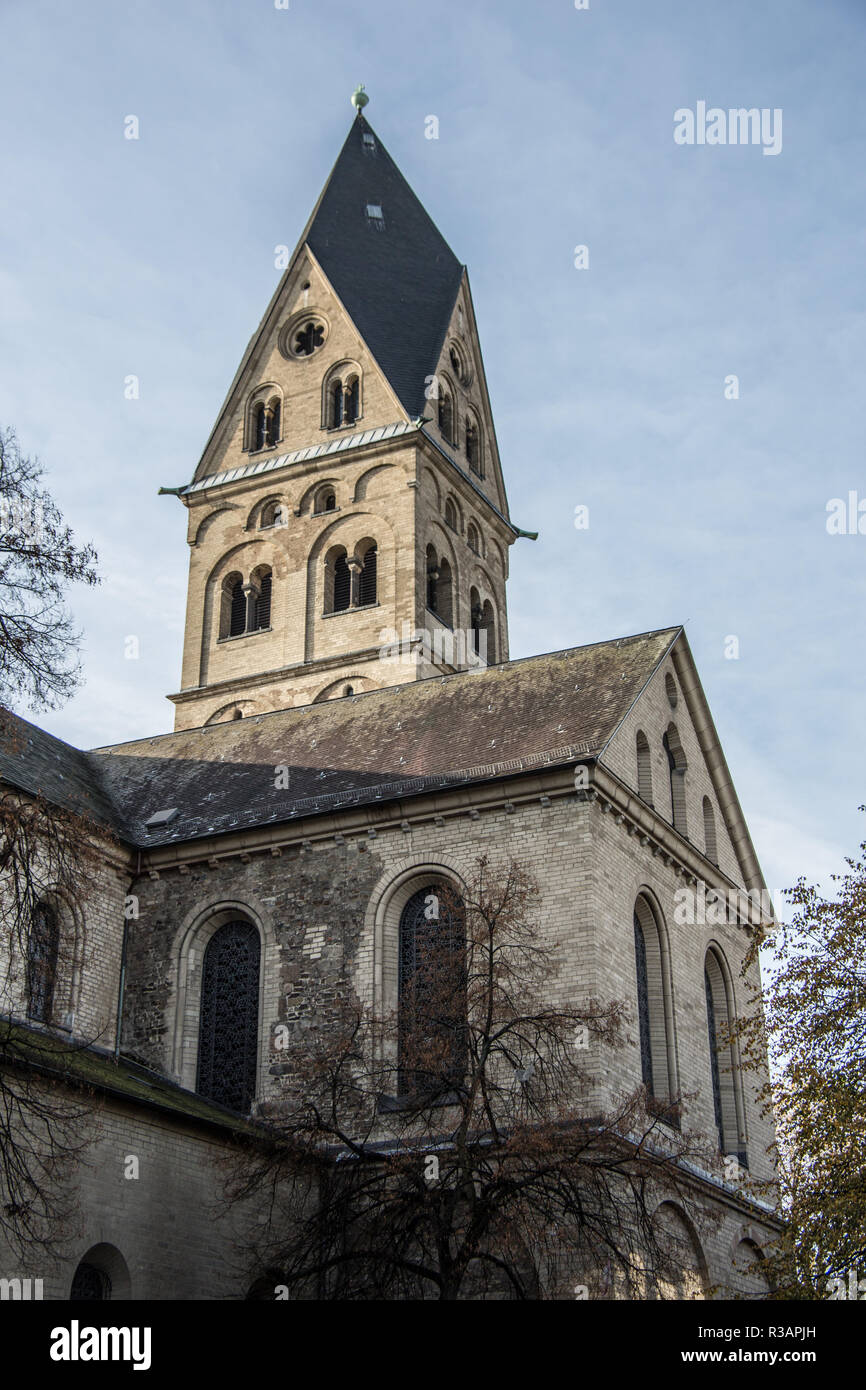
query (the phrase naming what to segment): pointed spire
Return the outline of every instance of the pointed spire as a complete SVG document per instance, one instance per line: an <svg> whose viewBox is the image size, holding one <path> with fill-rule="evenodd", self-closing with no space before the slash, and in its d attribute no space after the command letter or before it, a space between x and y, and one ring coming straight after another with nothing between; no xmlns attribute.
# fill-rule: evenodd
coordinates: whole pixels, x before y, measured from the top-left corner
<svg viewBox="0 0 866 1390"><path fill-rule="evenodd" d="M364 116L360 98L367 96L360 87L353 98L358 112L307 228L305 239L411 418L423 415L427 403L424 390L435 369L463 276L463 268Z"/></svg>

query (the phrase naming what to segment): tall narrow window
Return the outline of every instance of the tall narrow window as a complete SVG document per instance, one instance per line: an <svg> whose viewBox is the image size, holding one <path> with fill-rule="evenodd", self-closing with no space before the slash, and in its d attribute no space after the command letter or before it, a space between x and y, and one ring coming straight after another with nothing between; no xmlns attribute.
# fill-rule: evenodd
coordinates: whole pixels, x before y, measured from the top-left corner
<svg viewBox="0 0 866 1390"><path fill-rule="evenodd" d="M480 655L481 641L481 636L483 625L483 611L478 592L473 586L470 591L470 620L472 636L472 648L475 655ZM486 661L486 653L483 657Z"/></svg>
<svg viewBox="0 0 866 1390"><path fill-rule="evenodd" d="M436 883L418 889L407 902L401 916L399 938L399 1089L402 1094L442 1095L462 1085L467 1063L467 1022L465 924L463 905L451 889Z"/></svg>
<svg viewBox="0 0 866 1390"><path fill-rule="evenodd" d="M253 625L253 630L261 630L269 627L270 623L272 588L272 573L268 571L260 576L260 588L254 604Z"/></svg>
<svg viewBox="0 0 866 1390"><path fill-rule="evenodd" d="M28 957L27 982L28 1002L27 1013L29 1018L44 1023L51 1021L59 944L59 924L57 914L52 905L46 902L36 903L32 914L28 942Z"/></svg>
<svg viewBox="0 0 866 1390"><path fill-rule="evenodd" d="M706 795L703 799L703 814L705 847L706 857L713 863L718 863L718 856L716 832L715 818L712 803Z"/></svg>
<svg viewBox="0 0 866 1390"><path fill-rule="evenodd" d="M446 502L445 509L445 521L447 526L451 529L457 531L457 517L455 505L450 497Z"/></svg>
<svg viewBox="0 0 866 1390"><path fill-rule="evenodd" d="M485 600L482 609L481 623L484 635L484 650L479 653L489 666L496 662L496 647L495 620L493 606L490 600Z"/></svg>
<svg viewBox="0 0 866 1390"><path fill-rule="evenodd" d="M278 398L274 398L267 409L266 422L266 445L270 447L275 446L280 436L281 412L281 405Z"/></svg>
<svg viewBox="0 0 866 1390"><path fill-rule="evenodd" d="M360 408L359 380L357 376L352 376L346 383L344 395L344 415L346 424L353 424L358 419Z"/></svg>
<svg viewBox="0 0 866 1390"><path fill-rule="evenodd" d="M363 567L359 576L358 597L359 606L377 603L377 548L374 543L366 551L363 558Z"/></svg>
<svg viewBox="0 0 866 1390"><path fill-rule="evenodd" d="M642 800L652 807L652 789L651 760L649 742L643 731L638 731L636 737L637 769L638 793Z"/></svg>
<svg viewBox="0 0 866 1390"><path fill-rule="evenodd" d="M343 425L344 413L344 393L342 381L338 379L333 384L331 390L332 401L331 414L331 423L334 428L338 428Z"/></svg>
<svg viewBox="0 0 866 1390"><path fill-rule="evenodd" d="M349 608L351 599L351 576L345 551L340 553L334 562L333 575L333 598L332 611L336 612L343 611Z"/></svg>
<svg viewBox="0 0 866 1390"><path fill-rule="evenodd" d="M663 744L669 764L670 787L673 825L683 836L687 836L685 781L687 766L685 755L679 735L675 725L671 723L663 737Z"/></svg>
<svg viewBox="0 0 866 1390"><path fill-rule="evenodd" d="M678 1093L676 1059L673 1032L673 1014L666 935L661 917L643 893L636 900L633 916L634 941L642 1078L649 1094L658 1102L671 1106L676 1102Z"/></svg>
<svg viewBox="0 0 866 1390"><path fill-rule="evenodd" d="M255 406L253 424L253 446L254 450L260 450L265 447L266 437L266 409L264 403Z"/></svg>
<svg viewBox="0 0 866 1390"><path fill-rule="evenodd" d="M745 1136L745 1116L736 1044L731 1035L731 1012L728 1000L729 987L726 964L716 947L706 953L704 974L710 1059L710 1079L712 1091L714 1120L718 1134L720 1152L727 1154L735 1154L743 1167L749 1167Z"/></svg>
<svg viewBox="0 0 866 1390"><path fill-rule="evenodd" d="M722 1114L721 1091L715 1011L712 986L708 970L705 967L704 976L710 1057L711 1083L714 1117L720 1151L725 1152L725 1138Z"/></svg>
<svg viewBox="0 0 866 1390"><path fill-rule="evenodd" d="M429 545L426 552L427 580L427 608L435 614L438 610L438 585L440 574L439 565L434 547Z"/></svg>
<svg viewBox="0 0 866 1390"><path fill-rule="evenodd" d="M636 913L633 920L637 983L638 1013L641 1059L642 1080L650 1094L654 1094L652 1060L646 945L640 921Z"/></svg>
<svg viewBox="0 0 866 1390"><path fill-rule="evenodd" d="M230 617L229 636L235 636L244 633L246 629L246 618L247 602L242 580L238 578L231 587L230 596Z"/></svg>
<svg viewBox="0 0 866 1390"><path fill-rule="evenodd" d="M258 933L250 921L229 921L214 933L205 951L202 974L197 1090L203 1096L242 1113L248 1113L255 1094L257 1057L260 944Z"/></svg>
<svg viewBox="0 0 866 1390"><path fill-rule="evenodd" d="M467 420L465 428L465 454L470 470L478 474L480 473L480 451L478 426L473 421Z"/></svg>
<svg viewBox="0 0 866 1390"><path fill-rule="evenodd" d="M452 399L450 394L445 388L440 388L438 408L438 421L440 431L447 442L453 443L454 412Z"/></svg>
<svg viewBox="0 0 866 1390"><path fill-rule="evenodd" d="M441 620L449 626L453 626L453 595L452 572L448 560L443 558L439 565L439 576L437 584L437 604L436 611Z"/></svg>

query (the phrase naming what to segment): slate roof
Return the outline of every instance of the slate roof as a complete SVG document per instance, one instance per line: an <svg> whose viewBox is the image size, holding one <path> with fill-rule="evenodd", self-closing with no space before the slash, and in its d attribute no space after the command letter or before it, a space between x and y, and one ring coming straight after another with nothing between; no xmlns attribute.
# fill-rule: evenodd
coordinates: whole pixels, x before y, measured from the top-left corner
<svg viewBox="0 0 866 1390"><path fill-rule="evenodd" d="M353 123L303 236L411 418L417 418L429 404L424 397L425 381L435 370L464 269L365 118L360 115ZM367 218L367 204L381 207L385 226L381 231ZM364 146L364 135L373 136L374 147Z"/></svg>
<svg viewBox="0 0 866 1390"><path fill-rule="evenodd" d="M33 795L41 795L48 801L94 819L101 825L113 830L122 830L116 809L100 785L89 755L5 710L0 716L0 781Z"/></svg>
<svg viewBox="0 0 866 1390"><path fill-rule="evenodd" d="M488 780L599 754L682 629L669 629L507 663L486 669L413 682L354 696L81 752L19 719L15 748L6 739L0 757L0 774L5 780L92 815L103 824L116 827L128 843L142 847L190 840ZM177 814L149 830L146 821L167 810Z"/></svg>

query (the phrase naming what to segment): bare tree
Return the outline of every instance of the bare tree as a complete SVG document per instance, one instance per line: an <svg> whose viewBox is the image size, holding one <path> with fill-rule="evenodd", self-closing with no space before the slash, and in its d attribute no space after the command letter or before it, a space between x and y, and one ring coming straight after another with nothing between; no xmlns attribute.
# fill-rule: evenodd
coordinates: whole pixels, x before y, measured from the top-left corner
<svg viewBox="0 0 866 1390"><path fill-rule="evenodd" d="M596 1101L589 1057L622 1041L626 1013L621 1003L556 1004L559 949L543 942L533 915L538 893L532 878L515 863L495 876L483 857L461 898L445 886L428 896L429 916L419 923L413 949L403 951L400 1013L383 1019L349 996L331 1030L295 1027L288 1036L284 1099L265 1107L263 1143L251 1143L231 1168L227 1191L231 1203L257 1197L267 1214L250 1264L264 1288L281 1285L289 1296L336 1299L489 1298L642 1295L679 1284L683 1255L654 1215L662 1196L674 1197L699 1221L693 1165L707 1166L708 1150L682 1133L678 1107L661 1111L640 1088L603 1108Z"/></svg>
<svg viewBox="0 0 866 1390"><path fill-rule="evenodd" d="M54 803L26 772L26 738L9 707L22 701L32 707L53 707L72 692L80 679L78 637L64 603L68 585L98 583L92 546L79 547L43 483L40 463L22 455L13 430L0 431L0 742L5 770L0 789L0 1235L13 1250L55 1249L74 1211L65 1181L84 1143L83 1122L93 1107L71 1098L62 1078L80 1045L72 1047L52 1031L54 984L73 968L71 934L63 930L64 908L82 902L99 864L95 827L88 817Z"/></svg>

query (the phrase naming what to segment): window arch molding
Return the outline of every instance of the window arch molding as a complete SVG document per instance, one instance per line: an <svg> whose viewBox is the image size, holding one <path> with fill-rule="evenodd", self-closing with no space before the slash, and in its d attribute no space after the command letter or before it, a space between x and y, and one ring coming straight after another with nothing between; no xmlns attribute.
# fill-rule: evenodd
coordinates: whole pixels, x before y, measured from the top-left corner
<svg viewBox="0 0 866 1390"><path fill-rule="evenodd" d="M185 919L175 937L171 956L176 968L176 980L172 1050L172 1072L175 1079L188 1090L195 1091L198 1071L199 1033L204 955L210 941L219 929L232 921L247 920L258 932L260 944L259 989L257 1035L256 1097L261 1095L268 1039L264 1035L263 1020L278 1017L279 1001L277 983L278 946L272 918L255 898L236 899L221 898L192 910Z"/></svg>
<svg viewBox="0 0 866 1390"><path fill-rule="evenodd" d="M375 887L368 904L363 931L364 950L359 951L359 959L364 959L368 950L372 955L372 970L368 982L358 978L356 986L370 1001L377 1017L396 1015L399 999L399 973L400 923L404 907L418 890L428 884L442 883L464 899L467 891L464 879L454 863L443 858L434 860L421 855L405 858L383 875Z"/></svg>
<svg viewBox="0 0 866 1390"><path fill-rule="evenodd" d="M317 510L319 495L329 492L334 494L335 507L329 511L340 510L341 502L340 503L341 491L336 479L325 477L314 481L303 494L297 509L299 515L306 516L326 515L331 514L326 510Z"/></svg>
<svg viewBox="0 0 866 1390"><path fill-rule="evenodd" d="M283 390L276 382L267 382L259 385L248 398L245 411L244 434L243 449L248 452L257 452L276 447L283 434ZM260 408L264 411L263 422L259 428L259 418Z"/></svg>
<svg viewBox="0 0 866 1390"><path fill-rule="evenodd" d="M664 1279L660 1281L661 1286L654 1291L651 1296L664 1299L706 1299L710 1297L711 1283L708 1263L702 1242L694 1222L679 1202L668 1199L661 1199L653 1214L652 1222L667 1235L668 1241L673 1243L672 1257L680 1275L677 1286Z"/></svg>

